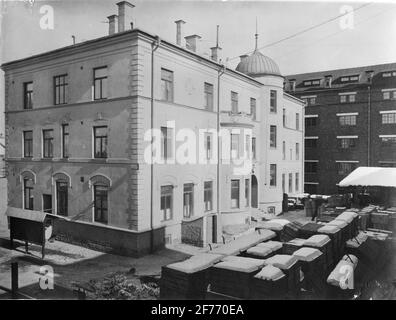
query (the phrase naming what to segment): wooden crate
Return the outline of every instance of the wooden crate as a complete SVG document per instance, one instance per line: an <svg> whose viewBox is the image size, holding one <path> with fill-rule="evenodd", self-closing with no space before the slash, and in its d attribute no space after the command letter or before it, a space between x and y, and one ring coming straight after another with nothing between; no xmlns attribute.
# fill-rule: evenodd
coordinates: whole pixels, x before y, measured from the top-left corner
<svg viewBox="0 0 396 320"><path fill-rule="evenodd" d="M319 229L324 226L321 224L311 222L304 225L300 228L299 234L299 238L307 239L313 235L318 234L318 229Z"/></svg>
<svg viewBox="0 0 396 320"><path fill-rule="evenodd" d="M186 273L163 266L161 275L160 284L160 299L188 300L191 299L204 299L207 290L208 284L208 278L207 269L203 270L193 273Z"/></svg>
<svg viewBox="0 0 396 320"><path fill-rule="evenodd" d="M274 281L270 280L258 279L253 277L251 284L252 287L251 292L251 299L256 300L282 300L287 297L288 285L287 278L285 274L283 277L279 279Z"/></svg>
<svg viewBox="0 0 396 320"><path fill-rule="evenodd" d="M253 276L259 272L258 270L251 272L242 272L224 269L213 266L209 270L209 277L210 291L213 292L235 297L242 299L249 299L251 287L251 283Z"/></svg>

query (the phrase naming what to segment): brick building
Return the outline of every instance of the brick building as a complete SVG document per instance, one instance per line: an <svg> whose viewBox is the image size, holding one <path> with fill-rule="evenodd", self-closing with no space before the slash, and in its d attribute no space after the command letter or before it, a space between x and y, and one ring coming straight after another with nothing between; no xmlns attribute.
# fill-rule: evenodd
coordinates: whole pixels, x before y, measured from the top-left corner
<svg viewBox="0 0 396 320"><path fill-rule="evenodd" d="M396 166L396 63L369 66L292 75L286 76L285 91L306 101L305 118L305 191L314 194L332 194L338 192L338 182L358 166L375 166L392 167Z"/></svg>

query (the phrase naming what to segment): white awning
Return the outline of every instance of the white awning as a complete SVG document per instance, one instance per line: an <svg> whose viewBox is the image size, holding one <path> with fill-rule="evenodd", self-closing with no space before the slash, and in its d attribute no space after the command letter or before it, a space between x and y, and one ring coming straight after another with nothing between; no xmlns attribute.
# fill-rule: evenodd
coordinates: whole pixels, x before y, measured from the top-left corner
<svg viewBox="0 0 396 320"><path fill-rule="evenodd" d="M359 167L352 172L338 184L342 187L353 186L373 186L392 187L396 187L396 168L370 167Z"/></svg>

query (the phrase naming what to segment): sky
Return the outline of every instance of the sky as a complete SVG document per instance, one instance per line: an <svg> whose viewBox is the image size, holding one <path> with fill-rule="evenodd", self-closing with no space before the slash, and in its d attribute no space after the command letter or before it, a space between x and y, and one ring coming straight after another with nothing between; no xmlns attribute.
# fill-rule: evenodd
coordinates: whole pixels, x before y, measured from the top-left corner
<svg viewBox="0 0 396 320"><path fill-rule="evenodd" d="M196 1L184 0L174 1L158 0L152 1L130 0L135 6L133 13L135 27L160 36L163 40L176 42L176 27L174 21L181 19L187 22L183 26L183 35L199 34L202 38L200 44L204 54L209 54L209 48L215 45L216 37L216 25L220 25L219 40L222 50L222 59L228 67L235 68L239 60L240 55L251 52L254 48L254 37L257 22L259 38L258 45L262 53L272 58L278 64L283 75L394 62L396 58L396 2L384 1L359 2L355 1L268 1ZM1 17L1 44L0 59L1 63L25 57L72 44L72 34L76 37L77 43L107 35L108 31L107 16L117 13L116 0L104 0L8 1L0 0ZM39 11L45 5L50 5L54 11L54 28L43 30L40 26L40 20L44 14ZM3 75L0 73L0 110L3 110ZM355 9L352 14L336 19L335 18L345 12L345 5ZM3 129L4 116L0 112L0 133ZM274 45L269 45L285 38L290 38Z"/></svg>

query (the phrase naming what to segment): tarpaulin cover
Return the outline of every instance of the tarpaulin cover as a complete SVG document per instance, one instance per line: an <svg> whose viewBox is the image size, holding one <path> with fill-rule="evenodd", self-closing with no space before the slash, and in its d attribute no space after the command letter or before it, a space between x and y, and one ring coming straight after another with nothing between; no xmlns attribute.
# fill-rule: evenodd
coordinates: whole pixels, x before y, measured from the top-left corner
<svg viewBox="0 0 396 320"><path fill-rule="evenodd" d="M369 167L359 167L352 172L339 183L339 187L356 186L373 186L392 187L396 187L396 168Z"/></svg>

